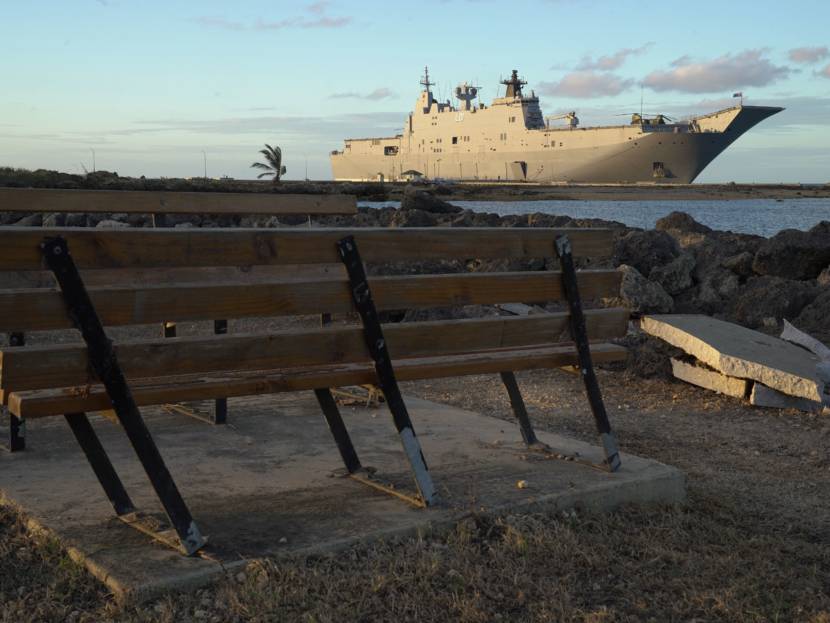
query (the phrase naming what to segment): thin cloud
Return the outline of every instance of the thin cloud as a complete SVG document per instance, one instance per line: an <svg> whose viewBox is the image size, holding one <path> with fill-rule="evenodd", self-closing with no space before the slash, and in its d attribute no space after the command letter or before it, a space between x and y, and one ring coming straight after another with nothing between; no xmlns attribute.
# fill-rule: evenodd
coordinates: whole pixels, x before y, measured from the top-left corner
<svg viewBox="0 0 830 623"><path fill-rule="evenodd" d="M557 82L541 82L539 88L541 93L556 96L582 98L593 98L617 95L630 88L635 84L633 80L623 78L615 74L607 72L585 71L583 72L573 72L566 75Z"/></svg>
<svg viewBox="0 0 830 623"><path fill-rule="evenodd" d="M765 50L756 49L734 54L727 54L711 60L695 62L688 57L682 57L674 61L671 65L673 69L662 71L655 71L647 75L642 83L655 91L675 91L693 93L711 93L751 86L761 87L787 77L793 72L790 68L774 65L765 55Z"/></svg>
<svg viewBox="0 0 830 623"><path fill-rule="evenodd" d="M653 42L649 42L637 48L624 48L610 55L601 56L595 60L589 55L585 56L577 67L577 70L586 71L596 70L605 71L609 71L617 69L625 63L629 57L643 54L654 45Z"/></svg>
<svg viewBox="0 0 830 623"><path fill-rule="evenodd" d="M310 29L331 29L345 27L353 21L352 16L333 16L325 15L331 2L325 1L318 1L304 7L305 11L314 17L297 16L276 20L267 20L260 17L250 24L230 20L220 16L204 16L197 17L191 20L204 27L215 28L232 31L276 31L293 28Z"/></svg>
<svg viewBox="0 0 830 623"><path fill-rule="evenodd" d="M328 7L331 3L325 0L315 2L307 6L306 9L309 12L315 14L322 14L327 11Z"/></svg>
<svg viewBox="0 0 830 623"><path fill-rule="evenodd" d="M352 17L346 16L334 17L322 16L318 18L310 20L298 17L271 22L258 18L253 26L253 30L280 30L288 28L301 28L305 29L322 28L339 28L347 25L352 22Z"/></svg>
<svg viewBox="0 0 830 623"><path fill-rule="evenodd" d="M790 61L801 64L813 64L830 57L830 51L827 46L822 46L820 47L804 47L791 49L788 53L788 57Z"/></svg>
<svg viewBox="0 0 830 623"><path fill-rule="evenodd" d="M247 29L246 25L239 22L235 22L219 16L200 16L190 20L204 27L215 28L234 31L241 31Z"/></svg>
<svg viewBox="0 0 830 623"><path fill-rule="evenodd" d="M389 88L381 87L369 93L347 92L335 93L329 96L330 99L360 99L374 101L379 101L384 99L397 97Z"/></svg>

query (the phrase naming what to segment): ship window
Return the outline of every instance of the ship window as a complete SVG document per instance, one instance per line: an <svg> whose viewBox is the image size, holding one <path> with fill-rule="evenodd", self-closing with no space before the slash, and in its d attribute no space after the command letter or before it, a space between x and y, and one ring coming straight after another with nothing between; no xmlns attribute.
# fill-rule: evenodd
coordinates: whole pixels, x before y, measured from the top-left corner
<svg viewBox="0 0 830 623"><path fill-rule="evenodd" d="M454 144L454 145L458 143L458 137L454 136L453 138L452 136L452 144Z"/></svg>

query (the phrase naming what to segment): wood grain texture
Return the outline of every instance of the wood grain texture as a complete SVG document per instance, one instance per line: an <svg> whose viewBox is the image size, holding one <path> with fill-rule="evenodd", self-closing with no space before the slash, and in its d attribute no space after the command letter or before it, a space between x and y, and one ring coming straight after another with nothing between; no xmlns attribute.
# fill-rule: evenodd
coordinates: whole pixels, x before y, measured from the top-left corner
<svg viewBox="0 0 830 623"><path fill-rule="evenodd" d="M115 348L119 362L128 380L182 374L200 374L224 371L266 369L362 362L370 361L361 326L348 327L286 331L264 334L250 334L144 340L117 344ZM549 345L570 340L567 312L519 317L506 317L391 324L383 326L392 359L467 353L476 351L519 348L534 345ZM0 350L0 386L5 392L82 385L96 381L88 361L86 347L81 344L8 348ZM625 335L629 312L622 308L587 310L586 319L589 337L596 341Z"/></svg>
<svg viewBox="0 0 830 623"><path fill-rule="evenodd" d="M132 383L132 391L138 405L143 406L185 401L275 393L376 382L375 372L371 364L346 364L287 370L256 371L205 376L181 376L164 379L148 379ZM395 362L396 377L402 381L534 369L578 365L576 351L570 346L544 347L506 351L413 359L400 359ZM19 417L32 418L63 414L67 412L104 410L110 407L109 399L101 385L18 392L12 393L8 402L10 411ZM592 356L595 363L624 360L628 355L625 348L611 344L593 344Z"/></svg>
<svg viewBox="0 0 830 623"><path fill-rule="evenodd" d="M0 188L0 211L32 213L97 213L221 215L318 215L357 214L356 197L348 195L190 192L85 190Z"/></svg>
<svg viewBox="0 0 830 623"><path fill-rule="evenodd" d="M90 288L89 292L98 314L105 326L114 326L172 321L203 320L314 314L323 312L345 313L354 311L348 282L344 280L287 281L282 275L278 280L242 283L237 279L226 283L192 284L187 282L162 286ZM551 271L534 272L478 273L376 277L369 279L376 306L379 310L398 310L435 307L523 302L542 302L562 300L561 273ZM72 328L60 293L55 289L0 290L0 332ZM618 295L621 272L607 271L579 271L578 276L580 294L584 300Z"/></svg>
<svg viewBox="0 0 830 623"><path fill-rule="evenodd" d="M354 235L363 260L370 263L454 259L510 259L555 257L554 240L564 233L571 238L575 256L598 258L610 255L612 251L613 231L608 229L528 228L409 228L273 229L137 229L103 230L84 228L28 228L0 227L0 271L41 270L45 267L40 254L40 244L47 237L61 236L67 239L71 255L79 269L226 266L339 263L335 243L347 235Z"/></svg>

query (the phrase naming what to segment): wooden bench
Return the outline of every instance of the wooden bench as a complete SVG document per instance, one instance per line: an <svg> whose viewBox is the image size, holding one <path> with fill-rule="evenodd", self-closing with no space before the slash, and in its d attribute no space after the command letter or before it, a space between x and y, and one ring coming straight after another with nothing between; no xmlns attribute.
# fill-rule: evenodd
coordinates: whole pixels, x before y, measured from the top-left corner
<svg viewBox="0 0 830 623"><path fill-rule="evenodd" d="M329 388L371 382L381 387L415 477L416 494L388 491L422 507L436 502L435 489L397 381L500 372L527 445L546 451L535 437L513 371L579 365L605 452L605 468L614 472L620 465L616 443L603 406L592 363L622 360L627 352L606 340L625 335L629 313L623 308L582 310L580 295L591 299L617 295L620 276L614 270L575 271L573 255L595 259L612 253L612 231L596 229L294 229L124 229L120 230L0 228L0 271L53 271L60 289L30 288L0 290L0 332L78 328L85 343L17 347L0 350L0 400L19 419L64 415L114 507L124 521L192 555L205 544L139 413L140 406L313 389L349 475L378 489L387 489L363 469ZM255 333L122 341L113 347L102 328L173 321L317 314L358 314L361 324ZM176 532L158 534L142 522L90 424L86 412L111 409L129 437ZM118 271L155 270L168 276L171 270L342 262L346 276L295 282L273 281L164 282L157 285L121 285ZM428 260L519 259L559 257L561 271L435 274L367 278L363 264ZM569 311L525 316L380 324L379 311L553 300L567 300Z"/></svg>
<svg viewBox="0 0 830 623"><path fill-rule="evenodd" d="M337 194L327 195L303 194L184 192L166 191L130 191L0 188L0 212L12 212L18 214L67 214L76 213L99 214L116 213L132 215L151 215L153 228L171 225L169 215L204 216L240 216L244 215L277 216L309 215L313 216L353 215L358 213L355 196ZM109 284L116 278L121 285L229 280L250 282L262 279L296 279L302 276L325 274L330 268L316 267L316 271L302 270L306 267L277 265L241 269L237 267L199 268L176 267L165 273L155 270L134 269L113 275L99 270L85 278L86 285ZM23 287L55 287L55 281L50 272L0 272L0 288ZM8 451L14 452L26 449L25 422L11 414L9 421ZM191 409L178 408L178 412L219 424L225 423L228 405L224 399L216 399L211 412L203 416ZM25 333L16 330L8 335L8 346L25 345ZM164 337L175 337L178 330L174 321L162 321L162 329ZM227 332L227 320L215 319L213 333L220 334Z"/></svg>

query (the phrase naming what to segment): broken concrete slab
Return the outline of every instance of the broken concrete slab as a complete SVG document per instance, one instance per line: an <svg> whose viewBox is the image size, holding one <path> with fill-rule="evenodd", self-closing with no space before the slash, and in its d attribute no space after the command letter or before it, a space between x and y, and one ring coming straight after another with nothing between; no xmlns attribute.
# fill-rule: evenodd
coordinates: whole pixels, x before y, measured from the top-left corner
<svg viewBox="0 0 830 623"><path fill-rule="evenodd" d="M765 386L760 383L754 383L750 396L750 404L757 406L784 409L794 409L814 413L820 413L824 411L825 407L822 403L813 401L807 399L790 396Z"/></svg>
<svg viewBox="0 0 830 623"><path fill-rule="evenodd" d="M46 530L122 600L150 598L164 591L198 587L255 559L329 553L352 544L446 528L469 513L519 511L528 509L606 511L625 503L678 503L685 499L685 478L679 470L623 452L621 471L611 474L580 463L529 450L524 446L516 423L408 397L406 401L439 493L440 505L418 509L348 478L334 476L343 465L313 396L309 392L229 400L229 424L216 426L147 408L144 415L168 466L203 533L209 536L208 559L184 557L119 522L62 418L29 421L26 452L0 455L0 501L20 508L33 530ZM387 409L343 406L342 414L363 464L377 468L377 479L404 492L413 490L412 477ZM146 513L161 510L121 428L96 415L92 422L135 504ZM601 448L540 430L537 436L561 455L599 463L604 457Z"/></svg>
<svg viewBox="0 0 830 623"><path fill-rule="evenodd" d="M805 348L817 356L822 362L830 362L830 349L823 343L797 328L785 319L783 322L783 329L780 338Z"/></svg>
<svg viewBox="0 0 830 623"><path fill-rule="evenodd" d="M709 366L728 376L754 380L786 394L822 403L826 393L826 384L817 376L816 367L820 360L813 354L800 347L785 341L750 329L702 315L656 315L643 317L641 327L644 332L659 338L695 357Z"/></svg>
<svg viewBox="0 0 830 623"><path fill-rule="evenodd" d="M671 358L672 370L674 377L694 385L722 394L743 399L748 395L752 381L730 377L712 369L684 361L678 358Z"/></svg>

